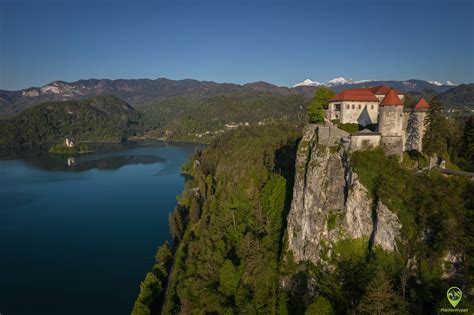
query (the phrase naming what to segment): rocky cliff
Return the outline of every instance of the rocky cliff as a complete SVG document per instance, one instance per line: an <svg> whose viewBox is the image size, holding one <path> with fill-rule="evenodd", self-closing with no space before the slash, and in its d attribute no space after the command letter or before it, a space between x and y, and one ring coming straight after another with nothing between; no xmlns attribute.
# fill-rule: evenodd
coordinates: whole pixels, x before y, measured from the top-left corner
<svg viewBox="0 0 474 315"><path fill-rule="evenodd" d="M371 197L367 189L360 183L351 167L350 160L344 150L319 144L315 125L309 125L305 130L297 151L296 172L292 204L288 219L288 250L292 252L295 262L308 260L316 264L334 255L334 246L339 240L354 239L366 239L369 247L376 245L387 251L393 251L397 249L397 241L400 235L401 225L396 215L392 212L381 202Z"/></svg>

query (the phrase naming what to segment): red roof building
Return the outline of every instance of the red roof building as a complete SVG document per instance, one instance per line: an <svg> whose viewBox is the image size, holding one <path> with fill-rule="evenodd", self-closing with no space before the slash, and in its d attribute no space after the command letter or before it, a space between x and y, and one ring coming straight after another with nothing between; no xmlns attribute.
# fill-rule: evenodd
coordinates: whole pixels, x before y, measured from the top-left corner
<svg viewBox="0 0 474 315"><path fill-rule="evenodd" d="M399 91L394 89L387 86L374 86L376 87L362 88L356 88L345 90L339 93L330 100L330 102L349 101L375 102L381 101L375 95L386 95L390 90L394 91L396 95L403 95Z"/></svg>
<svg viewBox="0 0 474 315"><path fill-rule="evenodd" d="M364 88L356 88L352 89L344 90L329 100L330 102L345 101L358 101L377 102L379 101L372 91L370 89Z"/></svg>
<svg viewBox="0 0 474 315"><path fill-rule="evenodd" d="M428 110L430 106L429 105L424 98L421 98L415 106L415 109L420 109L418 110L424 109Z"/></svg>
<svg viewBox="0 0 474 315"><path fill-rule="evenodd" d="M389 90L393 89L396 93L398 95L403 95L398 90L391 88L387 86L383 86L383 85L381 86L377 86L369 88L368 89L372 91L375 95L386 95L389 91Z"/></svg>
<svg viewBox="0 0 474 315"><path fill-rule="evenodd" d="M380 104L380 106L403 106L403 104L398 95L395 89L390 89L387 93L385 97Z"/></svg>

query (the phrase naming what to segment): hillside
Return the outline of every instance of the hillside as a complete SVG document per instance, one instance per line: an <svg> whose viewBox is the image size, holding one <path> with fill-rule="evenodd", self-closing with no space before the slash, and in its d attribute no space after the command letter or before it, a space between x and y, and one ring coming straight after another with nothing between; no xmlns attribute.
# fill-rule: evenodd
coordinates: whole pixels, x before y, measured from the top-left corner
<svg viewBox="0 0 474 315"><path fill-rule="evenodd" d="M438 95L438 99L448 108L460 110L474 110L474 84L463 84L444 92Z"/></svg>
<svg viewBox="0 0 474 315"><path fill-rule="evenodd" d="M41 87L33 87L16 91L10 91L0 90L0 119L11 118L24 110L42 102L84 99L104 94L113 95L122 99L137 108L162 101L168 98L179 97L191 97L204 98L223 94L248 93L267 93L284 96L295 95L300 95L311 98L318 86L308 86L302 85L288 88L261 81L242 85L229 83L218 83L210 81L201 81L189 79L183 80L172 80L164 78L154 80L146 79L120 79L116 80L100 79L91 79L72 82L56 81ZM391 80L367 81L356 83L348 80L328 86L337 92L344 89L356 87L365 87L379 85L389 85L403 92L414 92L421 93L425 91L436 94L449 90L451 86L434 84L426 81L418 80L396 81Z"/></svg>
<svg viewBox="0 0 474 315"><path fill-rule="evenodd" d="M170 98L152 105L141 108L146 136L179 140L186 140L207 142L216 135L240 125L250 125L267 124L277 122L285 122L297 125L304 122L306 115L306 109L309 99L296 95L284 96L275 94L251 92L252 93L236 93L221 95L217 95L205 98L189 97L182 97Z"/></svg>
<svg viewBox="0 0 474 315"><path fill-rule="evenodd" d="M177 198L178 204L170 216L170 228L175 245L173 268L162 269L165 262L159 250L154 268L146 276L132 314L148 314L157 310L163 302L165 314L213 313L223 314L346 314L355 310L363 314L375 314L373 300L377 298L377 307L387 314L434 314L439 307L447 307L446 289L455 284L465 292L471 291L474 250L472 205L474 188L473 182L461 177L445 178L435 171L428 173L417 172L406 163L400 164L395 158L387 157L379 150L358 152L347 156L337 149L320 145L309 127L300 141L301 132L285 125L266 126L241 128L218 137L202 152L197 152L182 170L189 175L184 192ZM474 307L467 296L461 307Z"/></svg>
<svg viewBox="0 0 474 315"><path fill-rule="evenodd" d="M102 140L113 141L120 141L138 132L141 115L125 102L113 96L98 96L86 100L76 101L46 102L25 111L11 120L0 121L0 145L12 145L28 143L48 143L62 141L67 137L71 138L77 141L98 141Z"/></svg>
<svg viewBox="0 0 474 315"><path fill-rule="evenodd" d="M124 100L136 108L145 105L158 102L171 97L206 97L218 94L236 93L243 92L252 92L254 89L235 84L219 83L208 81L200 81L188 79L184 80L171 80L163 78L154 80L145 79L125 80L120 79L118 80L97 79L81 80L69 83L68 82L58 81L53 82L40 88L35 87L17 91L8 91L0 90L0 119L11 117L22 111L39 103L49 101L75 100L87 98L105 94L113 95Z"/></svg>

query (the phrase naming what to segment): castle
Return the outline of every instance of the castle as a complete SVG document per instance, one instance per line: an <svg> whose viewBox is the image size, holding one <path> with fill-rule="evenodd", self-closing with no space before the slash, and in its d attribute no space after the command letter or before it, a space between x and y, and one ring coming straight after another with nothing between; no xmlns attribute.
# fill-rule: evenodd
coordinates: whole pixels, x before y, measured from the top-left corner
<svg viewBox="0 0 474 315"><path fill-rule="evenodd" d="M344 90L329 100L326 116L329 121L337 121L342 124L358 124L367 128L349 135L349 150L354 151L369 147L383 146L389 154L401 155L403 151L412 150L422 151L422 141L425 130L425 121L430 105L422 98L414 108L403 108L404 95L392 88L385 86L377 86L368 88L357 88Z"/></svg>

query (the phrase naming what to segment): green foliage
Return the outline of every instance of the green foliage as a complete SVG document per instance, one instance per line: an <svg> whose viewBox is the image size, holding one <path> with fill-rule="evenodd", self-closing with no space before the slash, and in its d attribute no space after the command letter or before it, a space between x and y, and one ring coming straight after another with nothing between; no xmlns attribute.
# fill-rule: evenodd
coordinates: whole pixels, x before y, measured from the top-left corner
<svg viewBox="0 0 474 315"><path fill-rule="evenodd" d="M429 156L436 154L446 156L447 150L446 132L447 128L447 124L446 117L442 113L442 105L437 99L433 99L430 105L430 108L426 119L425 120L426 131L423 138L423 152Z"/></svg>
<svg viewBox="0 0 474 315"><path fill-rule="evenodd" d="M240 275L237 270L237 269L230 260L226 259L224 263L219 272L219 279L220 286L219 291L223 293L224 295L229 296L234 295L239 284L240 280Z"/></svg>
<svg viewBox="0 0 474 315"><path fill-rule="evenodd" d="M401 314L405 313L403 302L399 295L394 291L393 286L389 278L382 270L378 270L375 274L374 278L368 284L366 292L364 295L357 308L358 313L370 315L374 314L378 315L393 314Z"/></svg>
<svg viewBox="0 0 474 315"><path fill-rule="evenodd" d="M336 212L334 211L330 211L327 220L327 227L329 231L334 229L336 227L338 216Z"/></svg>
<svg viewBox="0 0 474 315"><path fill-rule="evenodd" d="M369 191L373 198L381 201L396 213L402 224L402 237L404 241L398 244L401 256L382 260L383 270L391 270L396 274L401 272L392 266L399 260L400 264L407 257L417 257L420 266L415 276L425 284L421 287L412 285L411 290L418 301L411 300L412 311L417 312L421 309L434 311L433 307L444 295L440 288L445 285L441 277L442 273L441 262L447 251L458 253L469 257L473 255L474 230L473 209L474 183L466 178L457 176L445 177L434 171L427 173L418 173L404 167L393 157L388 157L380 150L357 152L351 155L352 164L359 179ZM457 271L457 276L464 281L472 281L473 260L468 259L461 269ZM420 304L420 308L412 307ZM456 280L450 279L451 283Z"/></svg>
<svg viewBox="0 0 474 315"><path fill-rule="evenodd" d="M451 89L438 95L437 98L444 104L449 108L453 108L461 110L464 110L468 112L473 109L474 103L474 84L462 84Z"/></svg>
<svg viewBox="0 0 474 315"><path fill-rule="evenodd" d="M320 123L324 122L324 118L325 116L323 106L327 106L328 102L336 93L330 89L326 87L321 87L316 90L315 95L313 100L308 107L308 119L310 123Z"/></svg>
<svg viewBox="0 0 474 315"><path fill-rule="evenodd" d="M161 300L163 293L168 281L168 273L172 263L173 258L173 254L168 242L166 240L165 243L158 248L155 258L155 264L153 267L153 271L148 273L147 274L144 280L141 284L139 294L134 304L132 311L132 315L146 315L155 313L162 301Z"/></svg>
<svg viewBox="0 0 474 315"><path fill-rule="evenodd" d="M132 312L132 315L146 315L151 314L151 306L154 301L161 292L162 292L162 288L160 280L153 273L149 272L146 276L144 281L141 283L139 296L135 302Z"/></svg>
<svg viewBox="0 0 474 315"><path fill-rule="evenodd" d="M474 171L474 115L470 115L464 124L462 132L461 144L460 146L458 155L462 160L459 162L463 165L466 170L470 171Z"/></svg>
<svg viewBox="0 0 474 315"><path fill-rule="evenodd" d="M321 296L319 296L314 303L311 304L307 309L305 313L305 315L330 315L334 314L334 311L331 304L325 297Z"/></svg>
<svg viewBox="0 0 474 315"><path fill-rule="evenodd" d="M340 129L350 133L353 133L359 131L363 127L356 123L346 123L344 124L339 124L336 126Z"/></svg>
<svg viewBox="0 0 474 315"><path fill-rule="evenodd" d="M341 260L349 260L354 258L356 259L363 258L367 254L368 246L368 238L360 238L358 239L345 239L337 241L334 245L334 252L336 256Z"/></svg>
<svg viewBox="0 0 474 315"><path fill-rule="evenodd" d="M203 151L194 155L191 159L196 161L192 176L186 183L186 189L179 199L180 206L187 208L180 213L186 214L181 222L187 222L181 240L179 241L165 309L165 313L273 313L278 309L285 309L285 297L278 293L278 263L281 250L284 222L289 205L289 199L294 173L294 165L297 131L286 125L270 125L268 126L240 128L217 138ZM199 217L191 219L194 195L190 192L194 187L199 187L202 202L200 206L201 213Z"/></svg>
<svg viewBox="0 0 474 315"><path fill-rule="evenodd" d="M303 123L305 119L305 110L310 100L298 95L285 96L266 93L235 93L222 94L204 97L175 97L151 104L140 109L143 115L143 122L146 132L146 136L163 138L171 140L181 140L209 143L215 137L233 128L225 125L231 125L235 126L248 124L254 126L259 124L288 123L298 125Z"/></svg>
<svg viewBox="0 0 474 315"><path fill-rule="evenodd" d="M86 144L81 144L71 147L69 147L64 144L60 143L53 146L48 150L49 153L54 154L67 154L69 155L74 154L87 153L92 152L91 148Z"/></svg>
<svg viewBox="0 0 474 315"><path fill-rule="evenodd" d="M168 241L164 241L166 242L161 246L159 248L155 257L156 262L165 266L168 268L170 267L170 264L173 258L173 254L169 244Z"/></svg>
<svg viewBox="0 0 474 315"><path fill-rule="evenodd" d="M99 96L87 100L75 101L50 102L41 104L28 109L9 121L0 121L0 145L14 145L28 143L44 143L59 142L67 138L72 138L78 141L121 141L132 135L137 134L140 130L140 114L122 100L112 96Z"/></svg>

